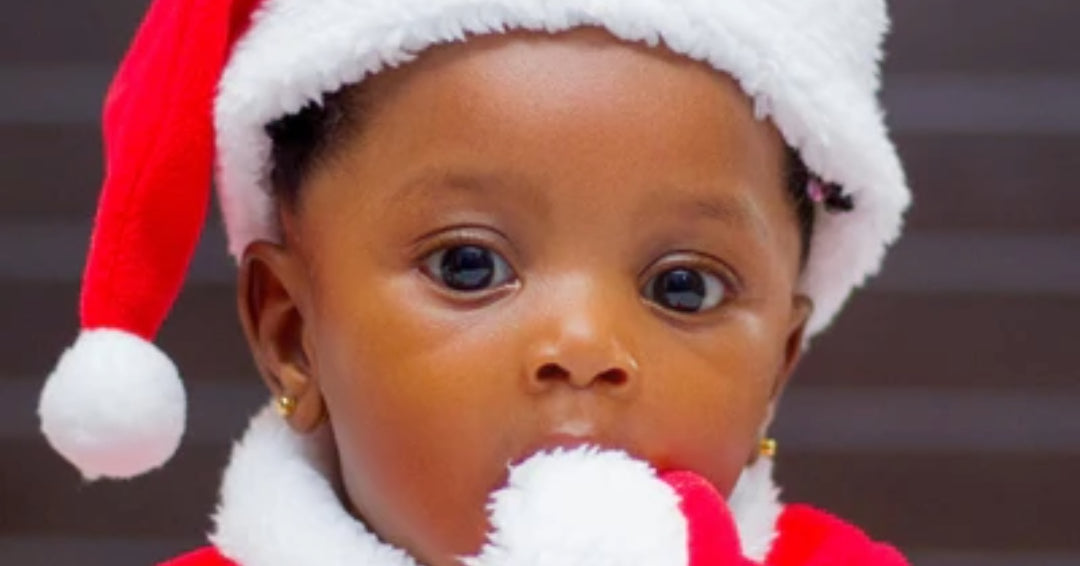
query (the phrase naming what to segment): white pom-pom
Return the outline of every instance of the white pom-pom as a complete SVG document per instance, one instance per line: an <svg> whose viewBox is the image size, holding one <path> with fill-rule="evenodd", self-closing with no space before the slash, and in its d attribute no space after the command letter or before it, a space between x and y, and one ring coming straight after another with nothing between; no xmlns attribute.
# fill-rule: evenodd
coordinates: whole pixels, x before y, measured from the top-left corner
<svg viewBox="0 0 1080 566"><path fill-rule="evenodd" d="M94 329L81 332L74 345L65 352L48 378L41 396L38 411L43 432L52 447L78 468L87 481L102 478L127 479L162 466L176 451L184 430L186 418L186 396L176 367L164 353L151 343L131 333L110 329Z"/></svg>
<svg viewBox="0 0 1080 566"><path fill-rule="evenodd" d="M467 566L573 566L682 565L688 562L688 525L679 507L680 499L673 489L658 478L650 466L619 451L604 451L588 447L538 454L511 470L508 485L493 494L489 509L493 531L480 555L463 560Z"/></svg>

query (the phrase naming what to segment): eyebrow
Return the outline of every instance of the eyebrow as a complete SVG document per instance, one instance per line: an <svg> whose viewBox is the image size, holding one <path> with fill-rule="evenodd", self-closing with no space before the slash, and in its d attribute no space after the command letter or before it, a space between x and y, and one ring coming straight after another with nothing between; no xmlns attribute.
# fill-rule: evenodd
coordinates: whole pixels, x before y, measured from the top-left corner
<svg viewBox="0 0 1080 566"><path fill-rule="evenodd" d="M431 167L421 171L399 187L392 198L396 204L417 197L438 197L453 193L470 194L485 198L498 194L508 197L513 202L530 207L530 215L546 219L550 213L550 205L540 187L526 177L509 173L462 170L440 167ZM670 197L677 190L661 190L654 194L638 214L639 221L655 217L659 214L670 214L687 222L703 220L720 223L753 232L763 239L768 237L769 229L758 209L744 197L721 194L711 190L708 194L694 194L684 197Z"/></svg>
<svg viewBox="0 0 1080 566"><path fill-rule="evenodd" d="M549 205L542 192L534 183L519 175L469 171L459 171L443 168L429 168L422 171L400 186L393 196L393 202L398 203L416 197L436 197L451 193L473 194L483 197L499 194L511 196L512 200L532 206L537 216L547 216Z"/></svg>
<svg viewBox="0 0 1080 566"><path fill-rule="evenodd" d="M673 215L688 221L704 220L722 223L741 229L750 230L762 237L767 237L769 230L757 207L742 197L713 194L670 198L670 191L658 196L642 214L652 216L662 211L670 211Z"/></svg>

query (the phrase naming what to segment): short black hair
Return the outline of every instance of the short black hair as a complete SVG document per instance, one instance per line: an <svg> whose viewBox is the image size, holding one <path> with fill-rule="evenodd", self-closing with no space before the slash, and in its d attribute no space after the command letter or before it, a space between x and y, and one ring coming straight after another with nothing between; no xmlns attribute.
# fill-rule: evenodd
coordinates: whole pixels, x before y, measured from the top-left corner
<svg viewBox="0 0 1080 566"><path fill-rule="evenodd" d="M265 129L272 141L270 182L276 202L292 207L297 205L301 188L314 166L328 155L330 150L342 141L342 137L360 127L361 116L366 112L366 104L356 90L347 88L325 97L322 103L310 103L301 110L270 123ZM793 202L801 240L801 262L804 266L809 255L811 238L814 230L816 207L807 190L812 175L796 150L788 147L785 158L786 188Z"/></svg>
<svg viewBox="0 0 1080 566"><path fill-rule="evenodd" d="M345 89L327 95L321 103L311 102L298 112L284 116L266 126L265 131L272 141L270 181L273 196L278 203L294 207L298 202L300 190L314 166L327 156L332 148L341 142L349 126L355 126L359 103L349 99L350 89Z"/></svg>

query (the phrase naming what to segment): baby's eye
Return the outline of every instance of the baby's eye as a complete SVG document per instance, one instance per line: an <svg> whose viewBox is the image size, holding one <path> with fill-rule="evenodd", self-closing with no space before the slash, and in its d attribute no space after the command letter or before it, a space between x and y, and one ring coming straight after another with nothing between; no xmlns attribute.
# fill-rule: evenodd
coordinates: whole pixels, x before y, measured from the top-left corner
<svg viewBox="0 0 1080 566"><path fill-rule="evenodd" d="M435 281L453 290L466 293L477 292L500 286L513 280L514 274L505 259L497 253L487 248L475 245L461 245L438 250L423 259L423 271Z"/></svg>
<svg viewBox="0 0 1080 566"><path fill-rule="evenodd" d="M717 275L704 270L682 267L678 267L661 272L646 283L643 293L647 299L667 309L682 313L695 313L716 308L724 299L726 294L724 281Z"/></svg>

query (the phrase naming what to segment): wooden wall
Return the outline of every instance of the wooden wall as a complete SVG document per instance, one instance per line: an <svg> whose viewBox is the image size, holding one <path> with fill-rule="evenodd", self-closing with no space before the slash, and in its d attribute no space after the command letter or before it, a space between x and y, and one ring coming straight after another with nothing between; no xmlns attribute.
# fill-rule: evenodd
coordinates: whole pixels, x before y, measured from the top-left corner
<svg viewBox="0 0 1080 566"><path fill-rule="evenodd" d="M1080 45L1080 2L1073 0L893 0L895 32L889 43L885 98L917 198L906 238L891 256L883 276L854 299L833 330L817 341L781 411L779 473L789 499L818 503L899 544L919 566L1059 566L1080 564L1080 289ZM78 277L101 172L97 114L105 84L147 2L143 0L10 2L0 23L0 417L0 564L146 564L201 542L228 444L263 397L233 318L231 273L219 229L209 230L189 283L160 339L191 379L190 435L170 468L127 484L82 484L73 470L51 453L36 430L36 392L58 353L75 336Z"/></svg>

